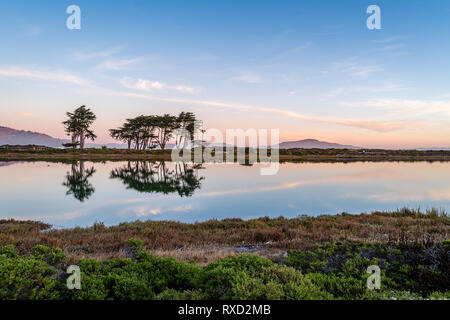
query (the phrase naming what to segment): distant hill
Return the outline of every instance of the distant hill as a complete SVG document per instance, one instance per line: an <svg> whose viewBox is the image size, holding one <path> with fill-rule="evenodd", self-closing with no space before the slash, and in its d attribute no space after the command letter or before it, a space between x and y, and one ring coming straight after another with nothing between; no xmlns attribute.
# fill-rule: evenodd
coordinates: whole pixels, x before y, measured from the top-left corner
<svg viewBox="0 0 450 320"><path fill-rule="evenodd" d="M342 145L342 144L326 142L313 139L304 139L306 140L293 141L289 141L280 143L279 146L280 149L287 149L300 148L309 149L313 148L324 149L361 149L361 147L354 146L350 145Z"/></svg>
<svg viewBox="0 0 450 320"><path fill-rule="evenodd" d="M39 145L53 147L62 147L62 144L68 142L69 140L60 139L54 138L48 135L40 133L30 131L18 130L6 127L0 126L0 145L7 145L5 144L14 145Z"/></svg>
<svg viewBox="0 0 450 320"><path fill-rule="evenodd" d="M66 143L71 141L67 139L62 139L54 138L46 134L35 132L30 131L18 130L6 127L0 126L0 145L35 145L51 147L56 148L62 148L62 144ZM109 148L126 148L125 144L111 143L105 145ZM104 144L88 143L87 142L86 147L91 148L101 148Z"/></svg>

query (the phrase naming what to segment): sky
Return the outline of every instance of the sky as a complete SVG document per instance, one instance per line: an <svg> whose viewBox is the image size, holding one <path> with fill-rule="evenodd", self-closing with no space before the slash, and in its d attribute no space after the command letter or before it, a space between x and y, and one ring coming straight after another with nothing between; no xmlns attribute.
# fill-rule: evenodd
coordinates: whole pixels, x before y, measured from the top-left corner
<svg viewBox="0 0 450 320"><path fill-rule="evenodd" d="M54 0L50 1L0 0L0 125L19 129L43 132L59 138L66 137L62 123L66 112L85 104L97 114L94 130L98 136L97 143L114 142L108 135L108 129L120 126L125 119L144 114L177 114L182 111L193 111L203 122L205 128L230 129L280 129L280 141L312 138L332 142L382 148L450 147L450 58L450 1L369 1L357 0L327 1L319 0L299 1L275 0L113 1ZM81 30L69 30L66 25L69 5L78 5L81 11ZM370 15L365 11L369 5L379 5L381 12L381 29L368 30L366 22Z"/></svg>

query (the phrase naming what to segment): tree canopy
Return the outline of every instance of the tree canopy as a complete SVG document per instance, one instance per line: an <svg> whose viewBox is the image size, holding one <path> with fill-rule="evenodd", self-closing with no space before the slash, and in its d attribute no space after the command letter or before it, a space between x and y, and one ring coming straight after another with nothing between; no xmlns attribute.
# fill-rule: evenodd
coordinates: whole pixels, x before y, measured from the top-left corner
<svg viewBox="0 0 450 320"><path fill-rule="evenodd" d="M110 135L115 139L127 143L129 150L132 147L137 150L153 149L157 147L165 150L167 144L174 136L177 129L186 130L191 136L191 142L194 135L196 116L190 112L182 112L177 116L173 116L169 114L165 114L161 116L157 115L141 115L135 118L129 119L120 127L115 129L110 129ZM187 143L185 138L183 142L183 135L176 136L176 144Z"/></svg>
<svg viewBox="0 0 450 320"><path fill-rule="evenodd" d="M63 122L67 135L71 136L72 144L75 145L79 145L80 149L84 149L86 139L90 139L93 140L97 137L92 130L91 126L96 119L96 116L90 109L83 105L75 110L74 112L66 112L68 119Z"/></svg>

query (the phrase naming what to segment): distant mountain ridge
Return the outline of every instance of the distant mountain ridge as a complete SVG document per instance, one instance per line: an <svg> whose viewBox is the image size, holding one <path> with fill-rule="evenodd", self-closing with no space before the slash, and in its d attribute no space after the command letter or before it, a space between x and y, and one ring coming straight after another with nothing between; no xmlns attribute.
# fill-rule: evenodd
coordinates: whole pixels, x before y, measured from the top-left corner
<svg viewBox="0 0 450 320"><path fill-rule="evenodd" d="M6 127L0 126L0 145L7 145L5 144L14 145L39 145L53 147L62 147L62 144L68 142L69 140L60 139L54 138L46 134L35 132L22 130L18 130Z"/></svg>
<svg viewBox="0 0 450 320"><path fill-rule="evenodd" d="M303 139L305 140L291 141L283 142L279 144L279 149L283 149L303 148L308 149L314 148L323 149L361 149L361 147L354 146L350 145L344 145L336 143L333 143L321 141L314 139Z"/></svg>
<svg viewBox="0 0 450 320"><path fill-rule="evenodd" d="M31 131L19 130L14 129L2 126L0 126L0 145L35 145L51 147L56 148L62 148L64 143L71 142L67 139L54 138L46 134ZM126 148L126 144L114 144L116 143L105 144L87 143L85 147L95 148L99 148L105 145L110 148Z"/></svg>

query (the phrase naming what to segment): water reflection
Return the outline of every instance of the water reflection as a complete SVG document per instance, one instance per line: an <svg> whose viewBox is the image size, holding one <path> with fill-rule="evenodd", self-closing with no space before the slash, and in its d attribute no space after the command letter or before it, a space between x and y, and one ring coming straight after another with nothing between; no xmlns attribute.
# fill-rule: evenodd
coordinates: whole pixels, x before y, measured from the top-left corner
<svg viewBox="0 0 450 320"><path fill-rule="evenodd" d="M0 163L0 219L37 220L63 227L88 226L99 220L108 225L139 219L166 220L189 222L238 217L246 219L264 216L276 217L281 215L287 217L295 217L300 214L317 215L343 212L356 213L397 209L403 207L427 209L434 208L450 211L450 162L441 163L409 162L396 163L392 162L318 163L282 163L276 176L260 176L261 163L250 166L205 163L202 168L189 163L131 161L111 162L77 162L72 163L34 162Z"/></svg>
<svg viewBox="0 0 450 320"><path fill-rule="evenodd" d="M131 189L145 193L164 193L162 194L177 193L182 197L189 197L193 195L196 190L201 188L201 181L205 178L198 175L198 170L203 167L199 164L176 163L171 167L167 166L164 161L151 162L147 161L129 161L126 165L112 170L110 174L110 179L119 179L126 185L127 189Z"/></svg>
<svg viewBox="0 0 450 320"><path fill-rule="evenodd" d="M82 202L90 197L95 191L95 189L88 179L93 176L96 171L93 166L89 168L85 168L85 161L79 161L72 164L71 171L67 172L65 179L62 185L68 188L66 195L73 195L73 197Z"/></svg>

